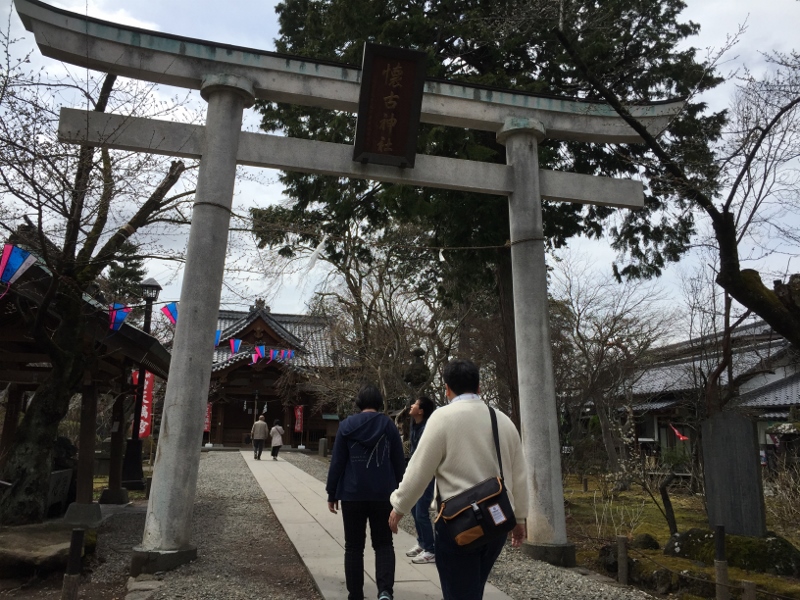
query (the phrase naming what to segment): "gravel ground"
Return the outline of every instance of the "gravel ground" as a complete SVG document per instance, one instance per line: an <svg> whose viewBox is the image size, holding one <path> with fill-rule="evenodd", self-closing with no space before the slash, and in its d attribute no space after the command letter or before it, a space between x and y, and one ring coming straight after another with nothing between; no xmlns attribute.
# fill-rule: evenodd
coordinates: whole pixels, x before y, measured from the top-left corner
<svg viewBox="0 0 800 600"><path fill-rule="evenodd" d="M322 600L306 570L239 452L202 453L194 513L193 541L201 550L197 561L154 577L162 583L152 599L232 600L236 599L283 600ZM561 569L530 559L507 545L492 571L489 581L515 600L641 600L653 597L632 588L622 588L598 581L595 575L583 569ZM126 585L132 547L141 542L145 516L145 503L139 503L108 519L99 529L96 553L85 561L85 578L81 583L79 596L81 600L132 600L137 594L127 594ZM0 588L0 596L27 600L60 598L61 576L54 574L49 577ZM326 478L328 461L319 457L286 451L280 456L323 482ZM414 533L413 521L407 516L400 524L409 533Z"/></svg>
<svg viewBox="0 0 800 600"><path fill-rule="evenodd" d="M652 596L635 588L618 586L600 581L600 577L584 569L568 569L560 568L528 558L520 551L507 544L495 565L488 581L515 600L652 600ZM328 461L312 455L286 452L280 456L324 483L327 475ZM400 526L406 531L414 535L415 531L413 520L408 515L401 520Z"/></svg>
<svg viewBox="0 0 800 600"><path fill-rule="evenodd" d="M194 506L194 542L201 550L200 559L164 575L165 584L153 598L158 599L188 598L200 600L228 600L249 598L293 600L322 600L312 580L240 454L228 452L202 453L198 482L197 499Z"/></svg>
<svg viewBox="0 0 800 600"><path fill-rule="evenodd" d="M242 457L239 452L214 452L201 455L193 524L193 542L200 550L198 560L154 577L162 585L151 599L229 600L249 599L270 600L322 600L322 598ZM80 584L79 599L84 600L111 600L140 597L126 590L132 547L141 543L145 519L145 504L140 502L109 518L99 529L96 553L85 560L84 577ZM39 579L6 589L0 588L0 596L24 599L60 599L62 575L54 574L44 579Z"/></svg>

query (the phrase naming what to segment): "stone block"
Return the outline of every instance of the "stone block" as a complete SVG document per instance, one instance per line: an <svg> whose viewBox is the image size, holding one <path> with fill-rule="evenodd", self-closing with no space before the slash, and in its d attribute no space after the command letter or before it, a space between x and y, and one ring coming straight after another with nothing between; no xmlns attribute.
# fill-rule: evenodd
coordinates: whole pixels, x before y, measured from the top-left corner
<svg viewBox="0 0 800 600"><path fill-rule="evenodd" d="M72 479L73 469L63 469L51 472L49 481L48 498L48 508L54 505L59 505L59 514L62 514L67 504L70 486Z"/></svg>
<svg viewBox="0 0 800 600"><path fill-rule="evenodd" d="M521 547L523 553L532 558L552 565L570 568L576 566L576 550L574 544L550 544L532 543L525 541Z"/></svg>
<svg viewBox="0 0 800 600"><path fill-rule="evenodd" d="M760 537L766 536L766 517L759 460L759 448L755 423L745 416L732 411L722 411L702 423L702 447L704 462L705 489L709 522L712 526L724 524L726 534Z"/></svg>
<svg viewBox="0 0 800 600"><path fill-rule="evenodd" d="M74 502L70 504L64 517L64 522L73 525L79 525L89 529L94 529L98 527L102 521L102 511L99 503L94 502L86 504Z"/></svg>
<svg viewBox="0 0 800 600"><path fill-rule="evenodd" d="M58 520L38 524L4 528L0 529L0 578L27 578L37 573L41 575L51 572L65 570L69 555L71 531L73 527Z"/></svg>
<svg viewBox="0 0 800 600"><path fill-rule="evenodd" d="M163 582L161 581L150 578L144 575L141 575L136 578L131 577L128 581L127 586L128 591L153 591L158 589L163 586Z"/></svg>
<svg viewBox="0 0 800 600"><path fill-rule="evenodd" d="M143 573L150 574L159 572L172 570L182 565L196 560L197 556L197 548L192 546L181 549L172 551L145 550L140 547L135 547L132 552L130 575L135 577Z"/></svg>
<svg viewBox="0 0 800 600"><path fill-rule="evenodd" d="M94 476L109 476L110 470L110 455L108 451L102 451L96 450L94 460Z"/></svg>
<svg viewBox="0 0 800 600"><path fill-rule="evenodd" d="M102 491L99 501L100 504L128 504L129 502L128 490L125 488L121 488L117 490L112 490L107 488Z"/></svg>

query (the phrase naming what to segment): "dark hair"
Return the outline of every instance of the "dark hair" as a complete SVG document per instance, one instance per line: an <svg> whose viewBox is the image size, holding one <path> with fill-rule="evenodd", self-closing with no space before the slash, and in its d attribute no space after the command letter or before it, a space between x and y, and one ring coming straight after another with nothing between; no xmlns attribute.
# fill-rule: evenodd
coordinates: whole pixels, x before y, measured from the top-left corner
<svg viewBox="0 0 800 600"><path fill-rule="evenodd" d="M477 393L479 388L479 371L477 366L471 361L467 359L452 359L445 367L443 373L443 380L456 395L468 393Z"/></svg>
<svg viewBox="0 0 800 600"><path fill-rule="evenodd" d="M359 410L372 409L379 411L383 409L383 396L377 387L371 384L365 384L359 391L355 401L356 406Z"/></svg>
<svg viewBox="0 0 800 600"><path fill-rule="evenodd" d="M274 422L274 426L280 426L281 422L280 419L276 419Z"/></svg>
<svg viewBox="0 0 800 600"><path fill-rule="evenodd" d="M428 397L424 395L418 397L417 401L421 410L423 411L423 418L425 422L429 418L436 408L436 404Z"/></svg>

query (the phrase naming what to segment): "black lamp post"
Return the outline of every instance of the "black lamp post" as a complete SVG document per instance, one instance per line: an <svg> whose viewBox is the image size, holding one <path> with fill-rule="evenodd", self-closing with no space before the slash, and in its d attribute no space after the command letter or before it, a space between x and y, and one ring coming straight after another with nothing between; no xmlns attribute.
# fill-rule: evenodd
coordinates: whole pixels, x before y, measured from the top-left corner
<svg viewBox="0 0 800 600"><path fill-rule="evenodd" d="M132 422L131 438L127 442L125 458L123 465L123 480L122 485L127 489L143 490L145 486L142 464L142 443L139 436L145 382L146 370L144 366L140 364ZM150 334L152 306L157 299L162 288L155 279L149 278L140 283L141 295L145 302L145 308L143 332Z"/></svg>

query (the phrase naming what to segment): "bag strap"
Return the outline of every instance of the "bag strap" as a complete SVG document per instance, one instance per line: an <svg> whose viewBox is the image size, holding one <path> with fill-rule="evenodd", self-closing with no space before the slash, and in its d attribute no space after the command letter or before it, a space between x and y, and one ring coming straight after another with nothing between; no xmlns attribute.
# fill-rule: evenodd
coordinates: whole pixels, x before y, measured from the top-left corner
<svg viewBox="0 0 800 600"><path fill-rule="evenodd" d="M499 467L501 480L504 479L501 455L499 444L499 440L497 420L496 416L495 411L493 407L489 406L493 436L497 459Z"/></svg>

